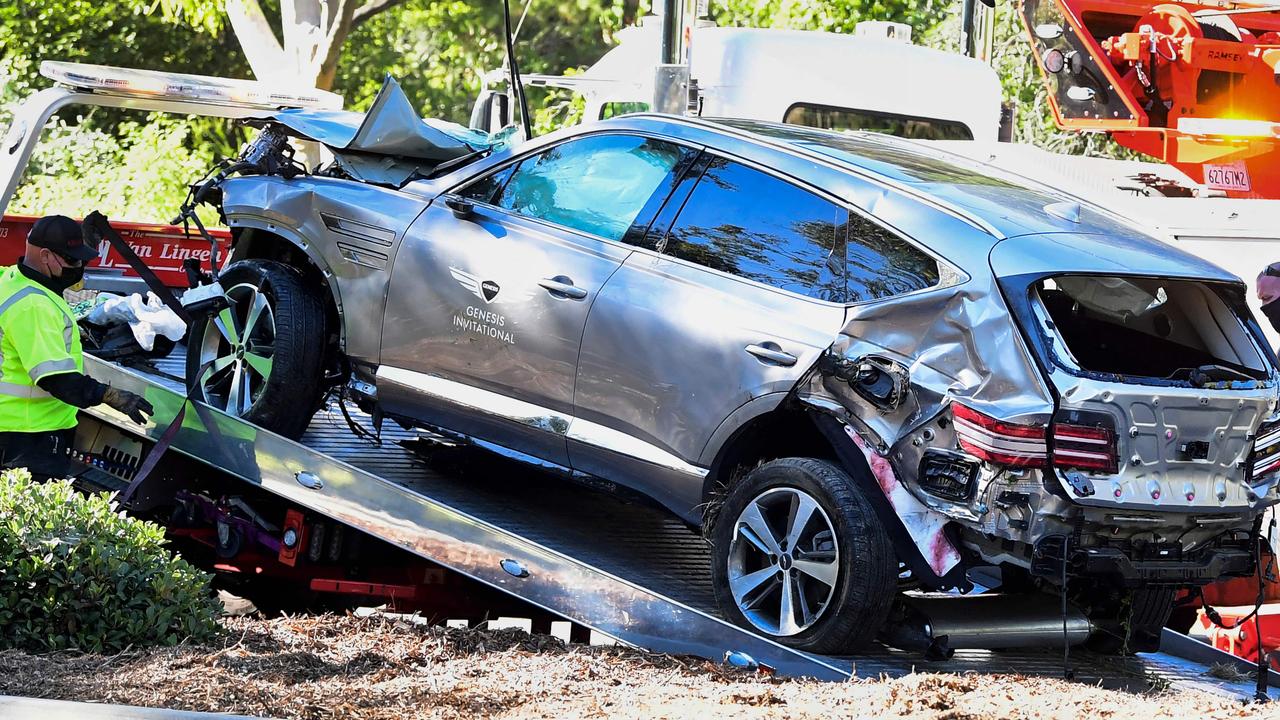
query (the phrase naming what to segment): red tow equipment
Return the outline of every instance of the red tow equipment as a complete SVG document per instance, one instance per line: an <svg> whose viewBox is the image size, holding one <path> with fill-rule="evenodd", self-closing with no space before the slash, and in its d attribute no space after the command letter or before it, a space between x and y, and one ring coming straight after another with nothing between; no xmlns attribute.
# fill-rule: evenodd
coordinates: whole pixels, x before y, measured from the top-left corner
<svg viewBox="0 0 1280 720"><path fill-rule="evenodd" d="M1021 16L1049 91L1048 98L1058 125L1065 129L1107 131L1124 146L1169 163L1211 188L1239 198L1280 198L1280 5L1220 0L1155 4L1138 0L1022 0Z"/></svg>

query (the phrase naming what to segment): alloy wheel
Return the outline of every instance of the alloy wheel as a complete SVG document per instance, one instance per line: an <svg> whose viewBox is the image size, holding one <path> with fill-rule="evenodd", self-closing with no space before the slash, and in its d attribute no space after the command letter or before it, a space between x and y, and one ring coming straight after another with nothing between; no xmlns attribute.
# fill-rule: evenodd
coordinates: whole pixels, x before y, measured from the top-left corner
<svg viewBox="0 0 1280 720"><path fill-rule="evenodd" d="M205 326L200 348L200 371L198 381L204 401L237 416L246 415L261 392L271 374L275 349L276 327L273 311L267 298L257 286L242 282L225 291L231 305L211 318Z"/></svg>
<svg viewBox="0 0 1280 720"><path fill-rule="evenodd" d="M758 630L773 636L793 636L811 627L824 615L833 597L839 574L839 548L831 520L812 496L798 488L784 487L769 489L749 502L736 520L728 555L728 580L733 599L742 615Z"/></svg>

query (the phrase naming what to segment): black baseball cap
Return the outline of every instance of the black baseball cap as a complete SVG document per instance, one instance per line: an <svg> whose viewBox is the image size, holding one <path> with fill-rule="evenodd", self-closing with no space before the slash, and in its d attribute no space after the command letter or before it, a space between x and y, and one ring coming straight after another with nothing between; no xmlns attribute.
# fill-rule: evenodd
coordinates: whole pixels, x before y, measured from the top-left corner
<svg viewBox="0 0 1280 720"><path fill-rule="evenodd" d="M49 215L41 218L34 223L28 235L27 242L35 247L46 248L66 256L87 262L98 256L97 246L87 243L79 223L66 216L60 215Z"/></svg>

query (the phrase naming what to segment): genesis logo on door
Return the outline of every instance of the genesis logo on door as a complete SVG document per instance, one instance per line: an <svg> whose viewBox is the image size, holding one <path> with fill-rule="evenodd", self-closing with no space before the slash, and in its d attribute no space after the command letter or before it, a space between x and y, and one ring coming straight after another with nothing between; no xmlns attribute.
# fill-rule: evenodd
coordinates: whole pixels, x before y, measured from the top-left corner
<svg viewBox="0 0 1280 720"><path fill-rule="evenodd" d="M500 291L500 286L492 280L481 281L477 276L453 267L449 268L452 277L465 289L486 303L492 303Z"/></svg>

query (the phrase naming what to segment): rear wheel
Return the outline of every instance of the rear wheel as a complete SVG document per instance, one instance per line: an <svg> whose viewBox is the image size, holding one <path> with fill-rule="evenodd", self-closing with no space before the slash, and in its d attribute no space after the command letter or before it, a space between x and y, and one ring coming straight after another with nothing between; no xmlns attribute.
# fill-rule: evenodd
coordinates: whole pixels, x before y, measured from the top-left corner
<svg viewBox="0 0 1280 720"><path fill-rule="evenodd" d="M788 645L811 652L830 653L855 649L874 639L886 619L896 591L897 565L890 541L873 510L844 471L828 461L806 458L787 458L766 463L752 471L728 493L712 531L714 588L723 613L731 621Z"/></svg>
<svg viewBox="0 0 1280 720"><path fill-rule="evenodd" d="M325 336L323 303L318 290L307 285L299 271L279 262L248 259L226 267L219 279L232 305L210 318L199 318L193 323L187 346L187 380L200 400L264 428L295 439L305 431L322 392L322 366Z"/></svg>

